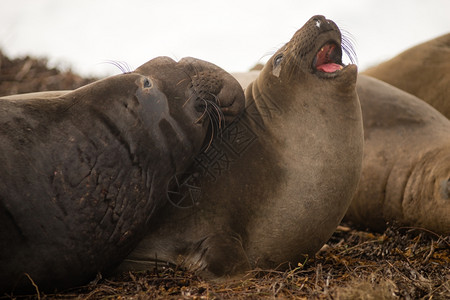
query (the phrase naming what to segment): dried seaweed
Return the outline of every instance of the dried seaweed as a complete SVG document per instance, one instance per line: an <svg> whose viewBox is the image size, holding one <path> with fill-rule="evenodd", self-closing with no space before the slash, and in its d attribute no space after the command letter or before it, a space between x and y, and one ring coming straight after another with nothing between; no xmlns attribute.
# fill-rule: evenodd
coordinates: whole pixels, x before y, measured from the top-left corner
<svg viewBox="0 0 450 300"><path fill-rule="evenodd" d="M44 58L34 58L28 56L21 58L10 59L0 51L0 96L41 91L64 90L71 90L87 84L96 80L95 78L84 78L76 74L69 70L63 72L57 68L48 68L48 61Z"/></svg>
<svg viewBox="0 0 450 300"><path fill-rule="evenodd" d="M383 234L356 230L346 226L340 226L330 240L314 258L287 271L267 270L253 270L240 280L229 282L207 282L190 272L168 267L158 271L130 272L107 278L98 278L89 285L55 294L39 294L40 299L260 299L279 298L302 299L450 299L450 238L438 236L419 229L388 228ZM36 294L23 298L37 298ZM15 295L3 298L16 299Z"/></svg>

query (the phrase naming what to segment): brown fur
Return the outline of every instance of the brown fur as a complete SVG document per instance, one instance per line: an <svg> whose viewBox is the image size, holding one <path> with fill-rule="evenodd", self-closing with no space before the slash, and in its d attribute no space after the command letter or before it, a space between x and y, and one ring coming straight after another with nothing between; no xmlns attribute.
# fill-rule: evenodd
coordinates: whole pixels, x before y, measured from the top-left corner
<svg viewBox="0 0 450 300"><path fill-rule="evenodd" d="M450 119L450 33L444 35L409 49L389 60L367 70L363 74L377 78L412 94L425 101Z"/></svg>
<svg viewBox="0 0 450 300"><path fill-rule="evenodd" d="M450 141L448 121L438 112L418 98L382 82L360 74L357 84L357 89L362 108L365 137L362 180L354 199L345 219L361 227L379 231L384 230L389 222L405 226L423 227L441 234L450 234L450 212L449 203L450 185L448 181L450 177L449 164ZM241 84L248 81L248 77L258 75L250 72L243 76L241 72L233 74ZM392 169L397 173L391 174Z"/></svg>
<svg viewBox="0 0 450 300"><path fill-rule="evenodd" d="M377 230L386 229L386 223L397 223L405 226L422 227L444 235L450 234L450 121L433 108L416 97L371 77L359 75L357 89L363 113L365 142L364 149L363 171L359 187L345 218L361 226Z"/></svg>

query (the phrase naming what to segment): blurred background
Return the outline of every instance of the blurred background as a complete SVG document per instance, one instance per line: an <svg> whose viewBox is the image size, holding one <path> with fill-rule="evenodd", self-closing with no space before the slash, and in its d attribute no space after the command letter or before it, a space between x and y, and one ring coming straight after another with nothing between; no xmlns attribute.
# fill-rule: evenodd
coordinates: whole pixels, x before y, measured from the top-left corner
<svg viewBox="0 0 450 300"><path fill-rule="evenodd" d="M263 63L280 47L313 15L322 14L336 22L340 27L352 35L361 70L391 57L412 46L450 31L450 0L367 0L363 1L339 0L306 1L301 0L253 1L238 0L216 1L209 0L177 1L129 0L125 1L109 0L79 0L75 1L57 0L0 0L0 51L11 57L30 55L48 58L50 65L73 70L83 76L107 76L120 73L118 69L105 61L118 61L127 63L131 70L157 56L165 55L177 59L187 56L197 57L214 63L231 72L245 71L259 62Z"/></svg>

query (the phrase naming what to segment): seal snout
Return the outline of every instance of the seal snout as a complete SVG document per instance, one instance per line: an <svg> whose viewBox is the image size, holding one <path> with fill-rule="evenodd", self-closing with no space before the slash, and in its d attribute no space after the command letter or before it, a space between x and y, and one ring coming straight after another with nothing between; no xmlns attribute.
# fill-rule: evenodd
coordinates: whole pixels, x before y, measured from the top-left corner
<svg viewBox="0 0 450 300"><path fill-rule="evenodd" d="M353 63L352 57L356 56L353 49L351 40L343 36L338 26L331 20L327 19L324 16L318 15L311 18L303 28L299 30L299 37L296 38L298 44L303 44L301 53L307 53L312 56L310 66L312 73L322 78L333 78L340 74L346 67L342 61L343 52L345 52Z"/></svg>
<svg viewBox="0 0 450 300"><path fill-rule="evenodd" d="M234 119L244 109L245 97L242 89L238 82L230 75L221 70L217 70L213 72L199 72L194 76L192 78L191 90L196 96L196 110L199 112L207 112L208 115L216 119L216 123L220 124L223 122L228 123Z"/></svg>
<svg viewBox="0 0 450 300"><path fill-rule="evenodd" d="M334 28L333 29L334 22L325 18L324 16L320 15L316 15L311 18L309 22L312 22L316 28L323 32L333 30Z"/></svg>
<svg viewBox="0 0 450 300"><path fill-rule="evenodd" d="M223 88L221 92L219 93L218 97L219 105L223 113L225 122L228 123L232 121L236 116L243 112L245 105L245 99L244 92L240 86L236 81L236 84L228 88Z"/></svg>

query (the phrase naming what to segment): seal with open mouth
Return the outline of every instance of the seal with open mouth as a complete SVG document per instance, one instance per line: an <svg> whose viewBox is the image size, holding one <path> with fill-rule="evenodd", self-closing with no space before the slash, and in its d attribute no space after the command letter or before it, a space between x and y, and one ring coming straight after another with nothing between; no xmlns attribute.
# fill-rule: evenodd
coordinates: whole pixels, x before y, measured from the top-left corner
<svg viewBox="0 0 450 300"><path fill-rule="evenodd" d="M22 292L34 289L32 283L37 285L41 291L66 288L92 280L98 272L105 272L117 266L135 246L143 235L148 224L165 201L172 177L187 168L204 147L205 136L208 144L211 124L226 119L230 121L244 109L244 92L233 77L213 64L187 57L177 62L163 56L144 64L135 71L103 79L73 91L33 93L0 98L0 239L2 243L0 250L0 292Z"/></svg>
<svg viewBox="0 0 450 300"><path fill-rule="evenodd" d="M154 219L145 238L124 262L120 270L153 268L155 261L171 262L195 271L206 278L214 279L234 277L253 267L268 268L296 265L315 253L329 238L344 215L358 184L361 168L363 145L363 136L360 106L355 87L357 72L356 65L342 65L341 35L337 25L321 16L314 16L298 31L289 42L272 56L258 77L246 90L246 108L244 113L224 131L222 138L215 141L207 152L197 157L194 168L180 181L180 192L171 204L164 207L160 218Z"/></svg>

